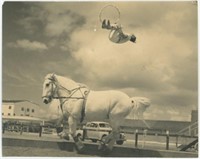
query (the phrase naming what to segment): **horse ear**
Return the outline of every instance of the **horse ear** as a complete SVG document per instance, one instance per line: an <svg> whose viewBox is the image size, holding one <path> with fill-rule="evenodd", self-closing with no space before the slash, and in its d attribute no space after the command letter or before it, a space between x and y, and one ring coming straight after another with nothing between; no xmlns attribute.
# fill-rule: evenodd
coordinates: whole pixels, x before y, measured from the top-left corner
<svg viewBox="0 0 200 159"><path fill-rule="evenodd" d="M56 81L56 78L55 73L52 73L51 78L53 81Z"/></svg>
<svg viewBox="0 0 200 159"><path fill-rule="evenodd" d="M56 81L56 78L55 73L51 73L53 74L49 74L48 73L47 78L52 81Z"/></svg>

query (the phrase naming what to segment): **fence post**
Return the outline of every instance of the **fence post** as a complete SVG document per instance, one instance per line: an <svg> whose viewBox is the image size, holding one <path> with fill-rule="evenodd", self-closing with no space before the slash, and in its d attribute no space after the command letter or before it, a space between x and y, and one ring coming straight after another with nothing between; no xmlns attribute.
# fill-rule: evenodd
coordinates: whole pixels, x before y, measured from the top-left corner
<svg viewBox="0 0 200 159"><path fill-rule="evenodd" d="M85 140L86 132L87 131L84 127L83 129L83 134L82 141L84 141Z"/></svg>
<svg viewBox="0 0 200 159"><path fill-rule="evenodd" d="M21 122L20 129L20 135L22 135L23 131L23 124Z"/></svg>
<svg viewBox="0 0 200 159"><path fill-rule="evenodd" d="M166 134L166 150L169 150L169 131L167 129Z"/></svg>
<svg viewBox="0 0 200 159"><path fill-rule="evenodd" d="M42 125L40 125L39 133L39 137L41 137L42 133Z"/></svg>
<svg viewBox="0 0 200 159"><path fill-rule="evenodd" d="M144 129L143 132L143 144L142 146L144 149L146 141L147 129Z"/></svg>
<svg viewBox="0 0 200 159"><path fill-rule="evenodd" d="M176 147L178 147L178 134L176 137Z"/></svg>
<svg viewBox="0 0 200 159"><path fill-rule="evenodd" d="M137 149L138 145L138 129L136 129L135 132L135 146Z"/></svg>
<svg viewBox="0 0 200 159"><path fill-rule="evenodd" d="M5 125L7 124L3 123L2 128L2 132L4 135L5 131Z"/></svg>

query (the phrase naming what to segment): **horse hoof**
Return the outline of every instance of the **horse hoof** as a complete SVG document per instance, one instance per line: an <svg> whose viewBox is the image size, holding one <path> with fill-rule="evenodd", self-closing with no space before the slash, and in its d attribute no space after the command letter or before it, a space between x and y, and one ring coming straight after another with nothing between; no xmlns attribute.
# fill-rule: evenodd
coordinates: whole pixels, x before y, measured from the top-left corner
<svg viewBox="0 0 200 159"><path fill-rule="evenodd" d="M98 150L103 151L107 148L106 144L102 144L102 143L98 146Z"/></svg>
<svg viewBox="0 0 200 159"><path fill-rule="evenodd" d="M104 151L102 152L105 156L106 155L110 154L112 150L111 150L108 148L104 149Z"/></svg>
<svg viewBox="0 0 200 159"><path fill-rule="evenodd" d="M85 147L83 143L79 142L77 142L76 144L75 142L75 147L78 153L79 153L83 152L84 148Z"/></svg>
<svg viewBox="0 0 200 159"><path fill-rule="evenodd" d="M61 133L57 136L60 136L61 139L70 140L70 138L68 134L64 133Z"/></svg>
<svg viewBox="0 0 200 159"><path fill-rule="evenodd" d="M99 145L98 150L101 151L101 155L106 156L104 155L109 155L110 154L112 150L108 148L109 147L105 144L101 145L103 144Z"/></svg>
<svg viewBox="0 0 200 159"><path fill-rule="evenodd" d="M67 135L62 137L64 138L62 139L69 140L70 140L70 137Z"/></svg>

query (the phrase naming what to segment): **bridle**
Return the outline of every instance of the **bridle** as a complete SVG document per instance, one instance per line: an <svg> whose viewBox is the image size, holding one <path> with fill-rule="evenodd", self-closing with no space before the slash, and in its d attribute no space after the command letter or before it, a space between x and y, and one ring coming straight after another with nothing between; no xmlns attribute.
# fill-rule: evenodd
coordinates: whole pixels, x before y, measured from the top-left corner
<svg viewBox="0 0 200 159"><path fill-rule="evenodd" d="M41 97L43 98L49 98L53 99L54 97L54 95L57 90L56 88L57 88L56 84L50 79L48 80L52 81L48 83L49 85L53 85L51 87L51 91L50 95L47 95ZM55 89L53 88L55 85ZM46 85L47 85L47 84L46 84Z"/></svg>
<svg viewBox="0 0 200 159"><path fill-rule="evenodd" d="M52 81L47 84L51 84L52 85L51 90L51 94L47 96L46 94L46 96L42 96L42 98L43 98L47 97L45 98L60 99L64 98L66 99L70 99L68 98L73 99L85 99L85 95L88 93L86 92L83 93L81 90L81 88L88 88L85 86L79 86L75 88L71 89L67 89L67 88L62 86L62 85L54 83L56 82L51 79L49 77L48 80ZM69 96L54 96L58 88L61 88L68 92ZM73 97L73 95L78 91L80 91L81 95L81 97ZM55 86L55 90L53 86L53 84Z"/></svg>
<svg viewBox="0 0 200 159"><path fill-rule="evenodd" d="M56 81L50 78L47 79L51 81L47 84L51 84L52 85L51 90L51 94L47 96L42 96L42 98L46 98L44 97L51 99L66 99L64 100L60 103L61 112L62 111L63 113L63 104L70 99L83 99L83 105L81 113L81 122L82 122L85 115L85 105L87 98L88 95L90 91L88 87L86 86L81 86L81 85L77 87L72 89L67 89L69 88L64 87L58 83L56 83ZM58 88L60 88L68 92L69 96L55 96L55 94L58 90ZM73 97L73 96L78 90L81 94L81 96L79 97ZM81 90L82 88L86 88L87 90L83 92ZM55 85L55 89L54 87Z"/></svg>

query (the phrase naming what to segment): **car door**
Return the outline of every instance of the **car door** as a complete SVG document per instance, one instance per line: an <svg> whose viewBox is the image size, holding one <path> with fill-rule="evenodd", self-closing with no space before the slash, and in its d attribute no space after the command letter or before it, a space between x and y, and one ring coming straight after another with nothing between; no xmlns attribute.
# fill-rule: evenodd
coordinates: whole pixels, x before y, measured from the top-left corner
<svg viewBox="0 0 200 159"><path fill-rule="evenodd" d="M87 137L91 139L98 139L98 124L96 123L90 123L90 125L88 125L87 130Z"/></svg>

